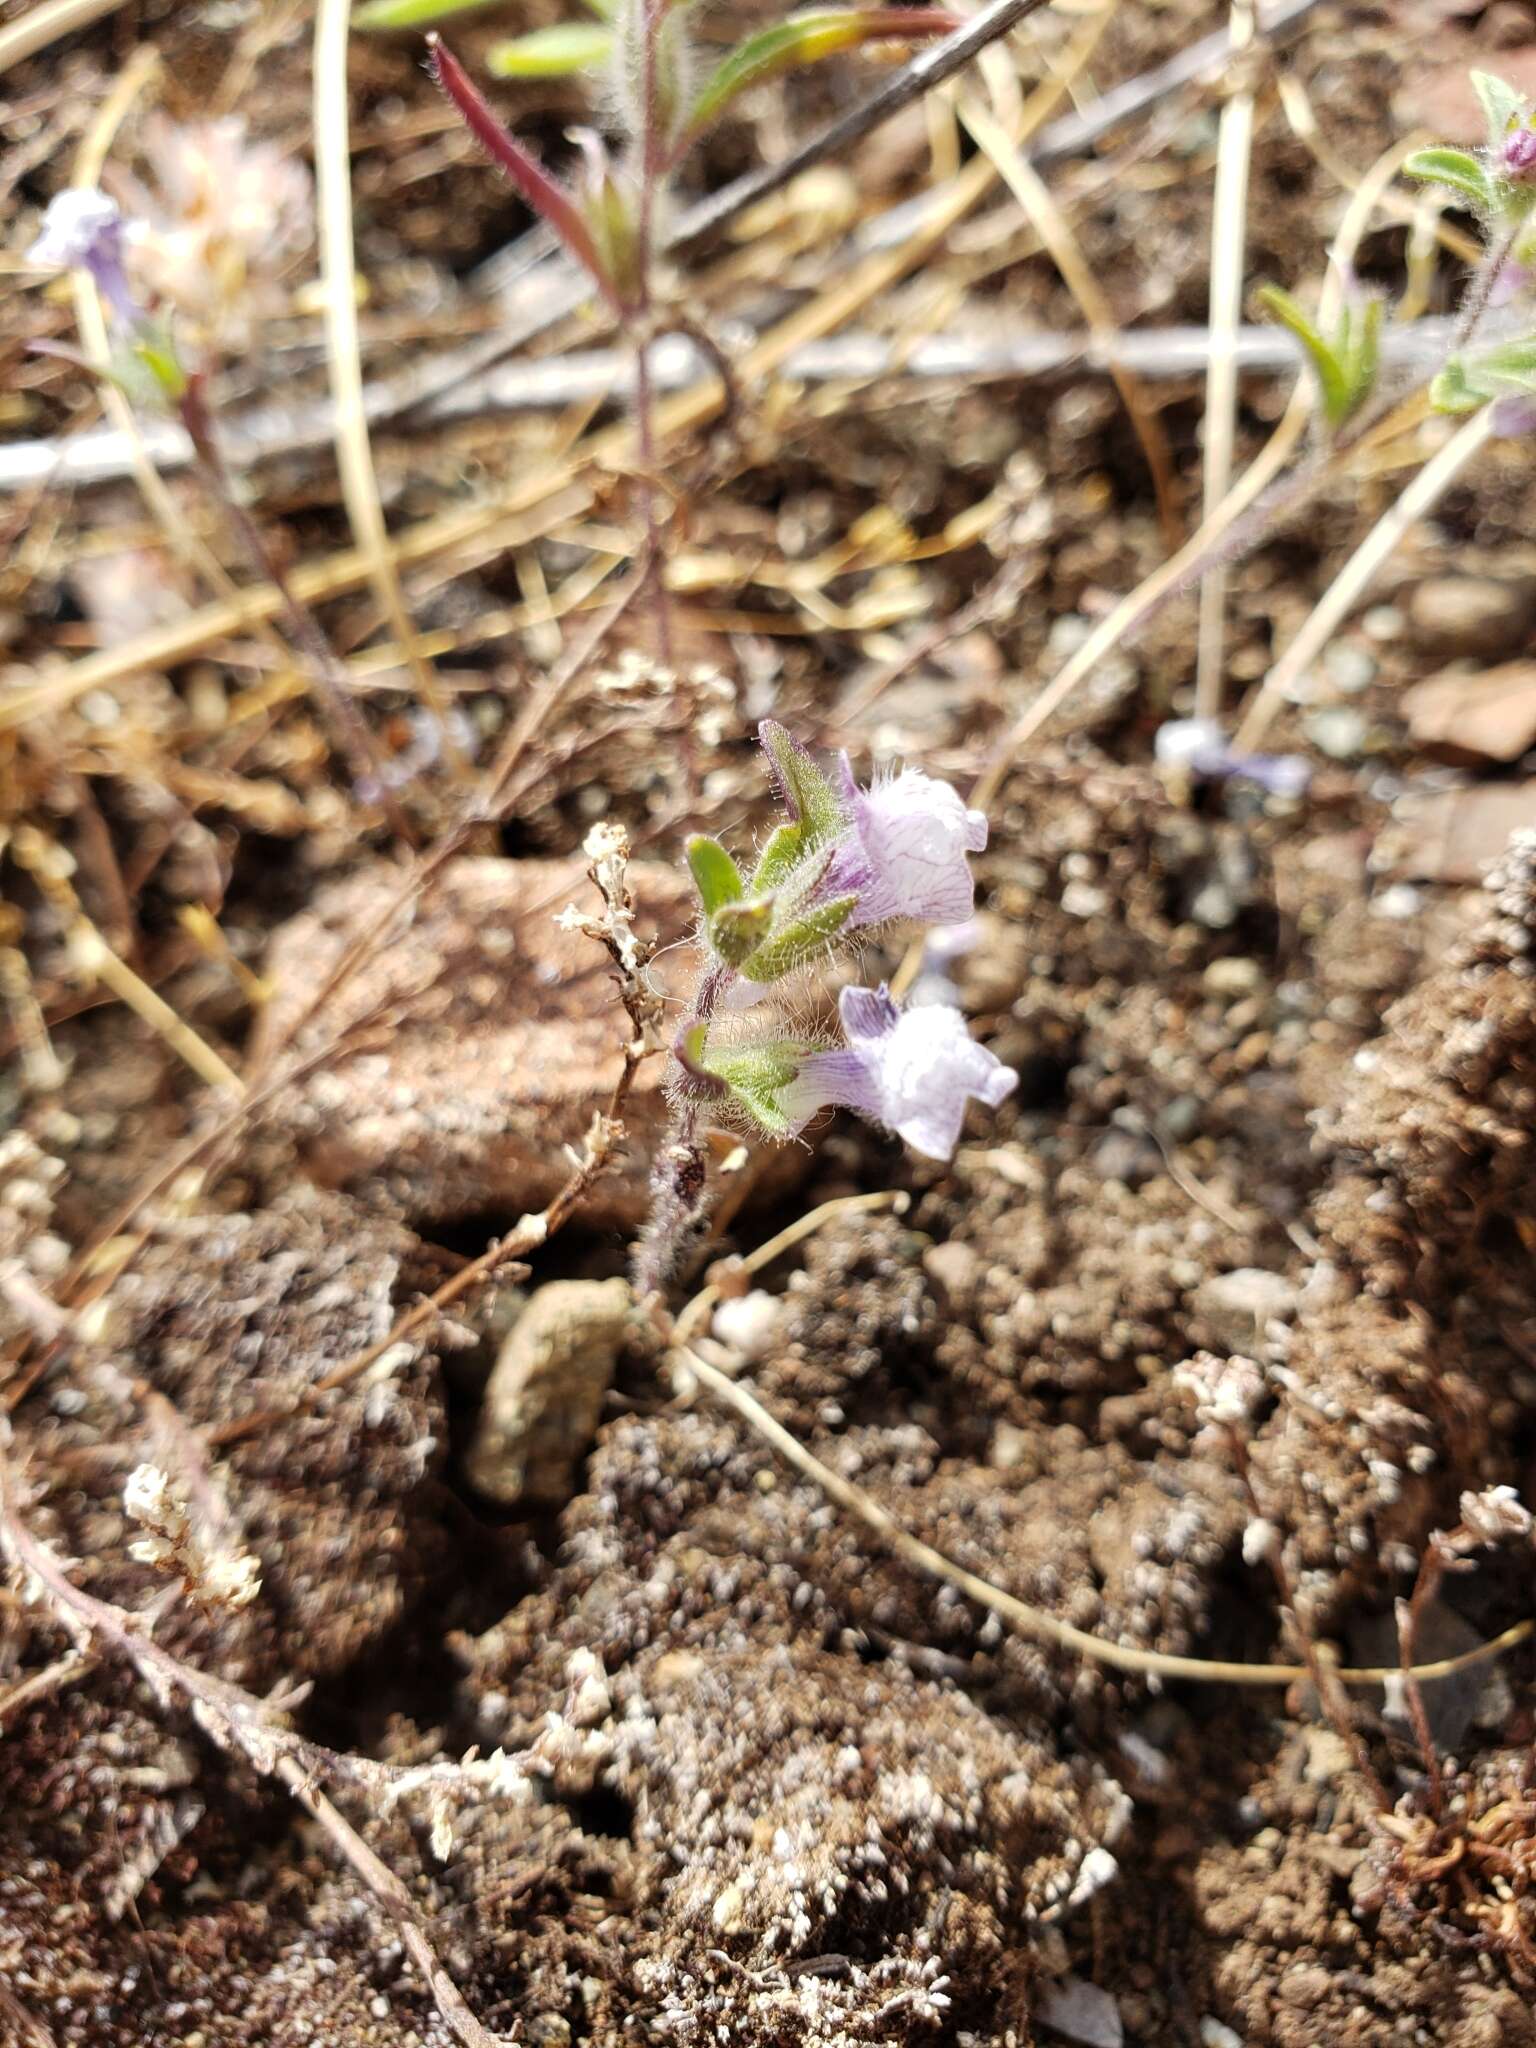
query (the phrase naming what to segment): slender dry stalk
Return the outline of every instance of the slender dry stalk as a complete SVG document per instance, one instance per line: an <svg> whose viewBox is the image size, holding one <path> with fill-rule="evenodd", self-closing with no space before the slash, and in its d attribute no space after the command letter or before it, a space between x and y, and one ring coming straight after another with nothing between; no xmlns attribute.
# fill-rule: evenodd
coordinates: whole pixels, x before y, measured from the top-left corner
<svg viewBox="0 0 1536 2048"><path fill-rule="evenodd" d="M1073 231L1041 177L996 120L972 101L963 101L959 116L1028 216L1109 362L1111 374L1140 443L1151 475L1164 541L1171 551L1178 548L1182 529L1177 480L1169 447L1158 416L1134 373L1127 369L1117 349L1120 331L1109 300L1084 258Z"/></svg>
<svg viewBox="0 0 1536 2048"><path fill-rule="evenodd" d="M0 76L12 66L48 47L54 42L91 24L125 4L125 0L41 0L22 17L0 29Z"/></svg>
<svg viewBox="0 0 1536 2048"><path fill-rule="evenodd" d="M874 1497L818 1459L772 1416L744 1384L703 1359L693 1347L676 1347L674 1368L685 1387L690 1376L721 1402L735 1411L783 1460L876 1535L895 1555L925 1575L947 1583L990 1611L1019 1634L1124 1672L1201 1682L1277 1687L1315 1676L1309 1664L1243 1664L1143 1650L1108 1640L1077 1628L1015 1597L961 1566L915 1536ZM1525 1620L1460 1656L1414 1667L1419 1680L1443 1677L1488 1660L1536 1634L1536 1621ZM1329 1676L1350 1686L1378 1686L1397 1675L1397 1667L1331 1668Z"/></svg>
<svg viewBox="0 0 1536 2048"><path fill-rule="evenodd" d="M1488 405L1465 421L1406 487L1352 555L1264 679L1239 724L1233 745L1240 752L1256 751L1275 716L1316 661L1347 616L1362 599L1413 524L1428 513L1496 433L1496 408Z"/></svg>
<svg viewBox="0 0 1536 2048"><path fill-rule="evenodd" d="M1254 98L1246 83L1227 95L1220 120L1212 226L1209 307L1211 348L1206 381L1203 458L1203 512L1207 520L1228 494L1231 483L1238 393L1235 338L1240 319L1245 259L1249 172L1254 125ZM1214 719L1219 713L1223 689L1227 564L1217 562L1203 576L1199 595L1195 696L1195 715ZM1241 67L1254 35L1252 0L1233 0L1230 16L1230 42L1234 59Z"/></svg>
<svg viewBox="0 0 1536 2048"><path fill-rule="evenodd" d="M454 778L463 781L470 767L456 738L447 701L409 617L384 518L366 419L358 323L351 184L350 113L347 66L351 0L317 0L314 35L312 134L318 207L321 281L337 462L346 513L356 543L369 559L372 587L423 699L440 732L444 754Z"/></svg>

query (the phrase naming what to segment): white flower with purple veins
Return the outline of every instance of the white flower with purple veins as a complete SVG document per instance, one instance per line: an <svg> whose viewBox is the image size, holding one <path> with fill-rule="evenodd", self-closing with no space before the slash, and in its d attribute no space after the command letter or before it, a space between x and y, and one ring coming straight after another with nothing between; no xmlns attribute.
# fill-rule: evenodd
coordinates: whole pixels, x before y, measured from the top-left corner
<svg viewBox="0 0 1536 2048"><path fill-rule="evenodd" d="M940 1004L899 1010L883 983L879 989L845 988L838 1004L847 1044L844 1049L808 1054L782 1095L782 1107L796 1133L822 1109L834 1105L846 1107L892 1130L924 1156L947 1160L954 1154L970 1097L997 1108L1017 1085L1017 1076L970 1035L960 1011Z"/></svg>
<svg viewBox="0 0 1536 2048"><path fill-rule="evenodd" d="M850 930L902 919L945 925L963 923L973 911L974 887L966 856L985 850L989 830L985 813L967 809L956 790L911 767L866 789L857 787L845 755L840 765L851 831L836 849L821 893L829 899L855 892L859 899L847 922Z"/></svg>
<svg viewBox="0 0 1536 2048"><path fill-rule="evenodd" d="M124 223L118 206L101 191L90 188L69 188L54 196L45 215L42 230L27 254L27 261L39 267L65 270L82 269L90 275L118 318L133 327L143 316L129 286L123 262Z"/></svg>

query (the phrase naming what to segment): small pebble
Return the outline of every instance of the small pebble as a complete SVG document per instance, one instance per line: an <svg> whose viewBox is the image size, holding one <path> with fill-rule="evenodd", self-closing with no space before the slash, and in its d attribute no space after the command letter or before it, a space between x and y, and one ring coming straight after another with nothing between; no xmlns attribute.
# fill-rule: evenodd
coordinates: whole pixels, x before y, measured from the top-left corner
<svg viewBox="0 0 1536 2048"><path fill-rule="evenodd" d="M1378 665L1374 657L1356 643L1341 640L1331 643L1324 652L1322 665L1329 678L1340 690L1353 694L1365 690L1376 676Z"/></svg>
<svg viewBox="0 0 1536 2048"><path fill-rule="evenodd" d="M1405 615L1397 605L1384 604L1369 608L1362 617L1361 624L1367 636L1378 643L1387 643L1401 638L1406 626Z"/></svg>
<svg viewBox="0 0 1536 2048"><path fill-rule="evenodd" d="M1304 721L1308 737L1317 748L1331 759L1342 761L1357 759L1364 751L1369 729L1367 718L1359 711L1348 707L1330 706L1311 712Z"/></svg>

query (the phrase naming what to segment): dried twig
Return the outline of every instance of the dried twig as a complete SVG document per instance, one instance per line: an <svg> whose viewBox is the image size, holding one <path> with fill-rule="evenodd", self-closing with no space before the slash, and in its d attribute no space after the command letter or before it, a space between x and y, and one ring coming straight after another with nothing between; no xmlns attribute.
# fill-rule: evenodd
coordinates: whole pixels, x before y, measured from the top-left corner
<svg viewBox="0 0 1536 2048"><path fill-rule="evenodd" d="M77 1588L54 1551L27 1529L10 1455L10 1425L0 1418L0 1542L19 1571L35 1580L80 1649L72 1669L59 1678L79 1676L89 1660L91 1645L130 1664L163 1704L180 1697L209 1738L228 1754L242 1758L263 1775L279 1778L317 1822L385 1911L428 1986L444 2020L466 2048L498 2048L498 2040L473 2014L435 1951L425 1921L402 1881L389 1870L315 1783L316 1772L332 1760L329 1753L307 1743L282 1724L274 1705L188 1664L162 1648L146 1630L144 1619Z"/></svg>
<svg viewBox="0 0 1536 2048"><path fill-rule="evenodd" d="M604 900L604 915L589 920L570 910L563 918L604 946L617 967L621 998L632 1028L607 1108L594 1117L582 1155L567 1181L543 1210L524 1216L514 1227L405 1314L383 1338L329 1370L286 1406L239 1416L206 1432L208 1444L221 1447L247 1438L312 1407L327 1393L351 1383L397 1346L408 1342L442 1311L527 1252L537 1249L561 1228L597 1180L613 1166L624 1139L623 1110L641 1062L662 1049L658 1029L663 1009L647 978L652 946L634 933L625 870L629 847L621 828L604 824L589 833L586 849L594 864L588 874Z"/></svg>

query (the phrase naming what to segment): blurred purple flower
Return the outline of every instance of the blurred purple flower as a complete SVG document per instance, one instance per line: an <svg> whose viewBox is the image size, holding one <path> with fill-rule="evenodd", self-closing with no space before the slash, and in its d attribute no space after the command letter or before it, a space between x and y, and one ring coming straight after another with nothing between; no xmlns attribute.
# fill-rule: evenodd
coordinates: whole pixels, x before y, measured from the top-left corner
<svg viewBox="0 0 1536 2048"><path fill-rule="evenodd" d="M1017 1076L971 1037L959 1010L937 1004L899 1010L884 984L877 990L850 987L842 992L839 1007L847 1048L807 1055L781 1101L795 1132L828 1105L844 1106L894 1131L921 1154L941 1160L952 1157L971 1096L996 1108L1017 1085Z"/></svg>
<svg viewBox="0 0 1536 2048"><path fill-rule="evenodd" d="M984 850L989 832L984 813L967 809L956 790L910 767L863 790L855 782L845 754L840 766L850 830L836 850L821 893L829 898L856 892L859 900L848 922L849 930L901 919L945 925L962 923L972 915L975 890L966 855Z"/></svg>
<svg viewBox="0 0 1536 2048"><path fill-rule="evenodd" d="M1158 730L1155 741L1155 756L1159 766L1182 769L1193 775L1215 781L1239 776L1281 797L1300 797L1310 784L1311 767L1300 755L1239 754L1230 747L1217 720L1202 717L1166 721Z"/></svg>
<svg viewBox="0 0 1536 2048"><path fill-rule="evenodd" d="M50 201L40 234L27 253L27 261L39 267L86 270L123 325L135 327L144 316L128 284L123 258L124 223L118 206L102 192L91 188L67 188Z"/></svg>

